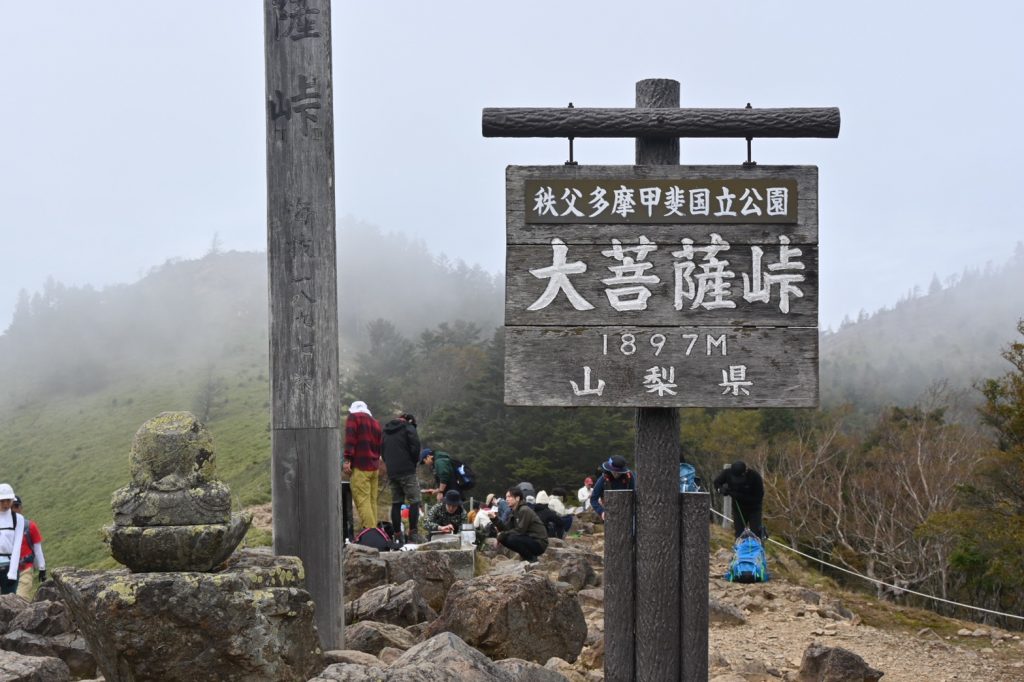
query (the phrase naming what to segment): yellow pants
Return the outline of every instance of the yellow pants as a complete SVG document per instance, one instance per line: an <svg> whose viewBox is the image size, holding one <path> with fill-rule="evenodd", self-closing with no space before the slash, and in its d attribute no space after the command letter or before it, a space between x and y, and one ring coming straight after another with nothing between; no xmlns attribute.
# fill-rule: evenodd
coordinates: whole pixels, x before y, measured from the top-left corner
<svg viewBox="0 0 1024 682"><path fill-rule="evenodd" d="M363 527L368 528L376 527L377 522L378 485L379 477L379 471L364 471L353 468L350 479L350 484L354 507Z"/></svg>
<svg viewBox="0 0 1024 682"><path fill-rule="evenodd" d="M33 570L30 568L22 571L19 575L17 591L16 593L25 600L31 602L34 595L34 579Z"/></svg>

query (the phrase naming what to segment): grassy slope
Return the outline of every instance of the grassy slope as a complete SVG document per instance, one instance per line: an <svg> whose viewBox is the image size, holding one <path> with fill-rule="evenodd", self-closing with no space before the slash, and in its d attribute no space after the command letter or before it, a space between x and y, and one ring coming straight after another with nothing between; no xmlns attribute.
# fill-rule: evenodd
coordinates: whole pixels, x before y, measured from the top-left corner
<svg viewBox="0 0 1024 682"><path fill-rule="evenodd" d="M132 438L141 423L163 411L190 409L205 373L157 369L146 383L130 380L84 397L62 397L28 403L0 412L0 449L5 463L0 465L0 480L10 481L23 499L29 516L37 521L43 534L48 565L108 566L113 562L103 544L100 528L113 522L109 501L113 491L129 483L128 458ZM226 390L207 424L214 438L219 476L232 488L236 507L269 501L269 388L262 359L239 357L219 368L218 374L226 378Z"/></svg>

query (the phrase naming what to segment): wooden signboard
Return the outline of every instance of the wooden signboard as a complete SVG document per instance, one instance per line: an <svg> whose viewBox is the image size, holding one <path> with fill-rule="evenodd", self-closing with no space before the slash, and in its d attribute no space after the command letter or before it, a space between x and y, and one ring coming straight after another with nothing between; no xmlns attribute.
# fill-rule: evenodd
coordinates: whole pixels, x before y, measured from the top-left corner
<svg viewBox="0 0 1024 682"><path fill-rule="evenodd" d="M818 403L818 264L817 168L812 166L589 166L511 167L506 172L507 221L505 402L512 405L682 407L813 407Z"/></svg>

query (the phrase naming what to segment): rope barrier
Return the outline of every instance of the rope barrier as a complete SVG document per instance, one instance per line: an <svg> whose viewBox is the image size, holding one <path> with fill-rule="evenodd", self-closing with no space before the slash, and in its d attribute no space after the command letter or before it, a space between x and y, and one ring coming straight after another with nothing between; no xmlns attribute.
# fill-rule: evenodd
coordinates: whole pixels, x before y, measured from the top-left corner
<svg viewBox="0 0 1024 682"><path fill-rule="evenodd" d="M868 581L903 592L952 605L1018 620L1024 620L1024 616L1006 613L966 604L927 594L910 589L893 585L855 572L820 559L769 538L768 541L778 546L831 568ZM710 509L713 513L732 523L732 519L714 509Z"/></svg>

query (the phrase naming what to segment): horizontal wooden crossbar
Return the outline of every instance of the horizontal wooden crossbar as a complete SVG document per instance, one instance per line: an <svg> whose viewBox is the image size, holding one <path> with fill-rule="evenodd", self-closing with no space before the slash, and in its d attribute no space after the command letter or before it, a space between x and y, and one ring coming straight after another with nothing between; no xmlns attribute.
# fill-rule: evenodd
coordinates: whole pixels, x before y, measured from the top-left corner
<svg viewBox="0 0 1024 682"><path fill-rule="evenodd" d="M822 108L769 108L755 109L672 108L484 108L482 118L483 137L564 137L617 138L640 137L697 138L837 138L840 130L840 110L835 107Z"/></svg>

